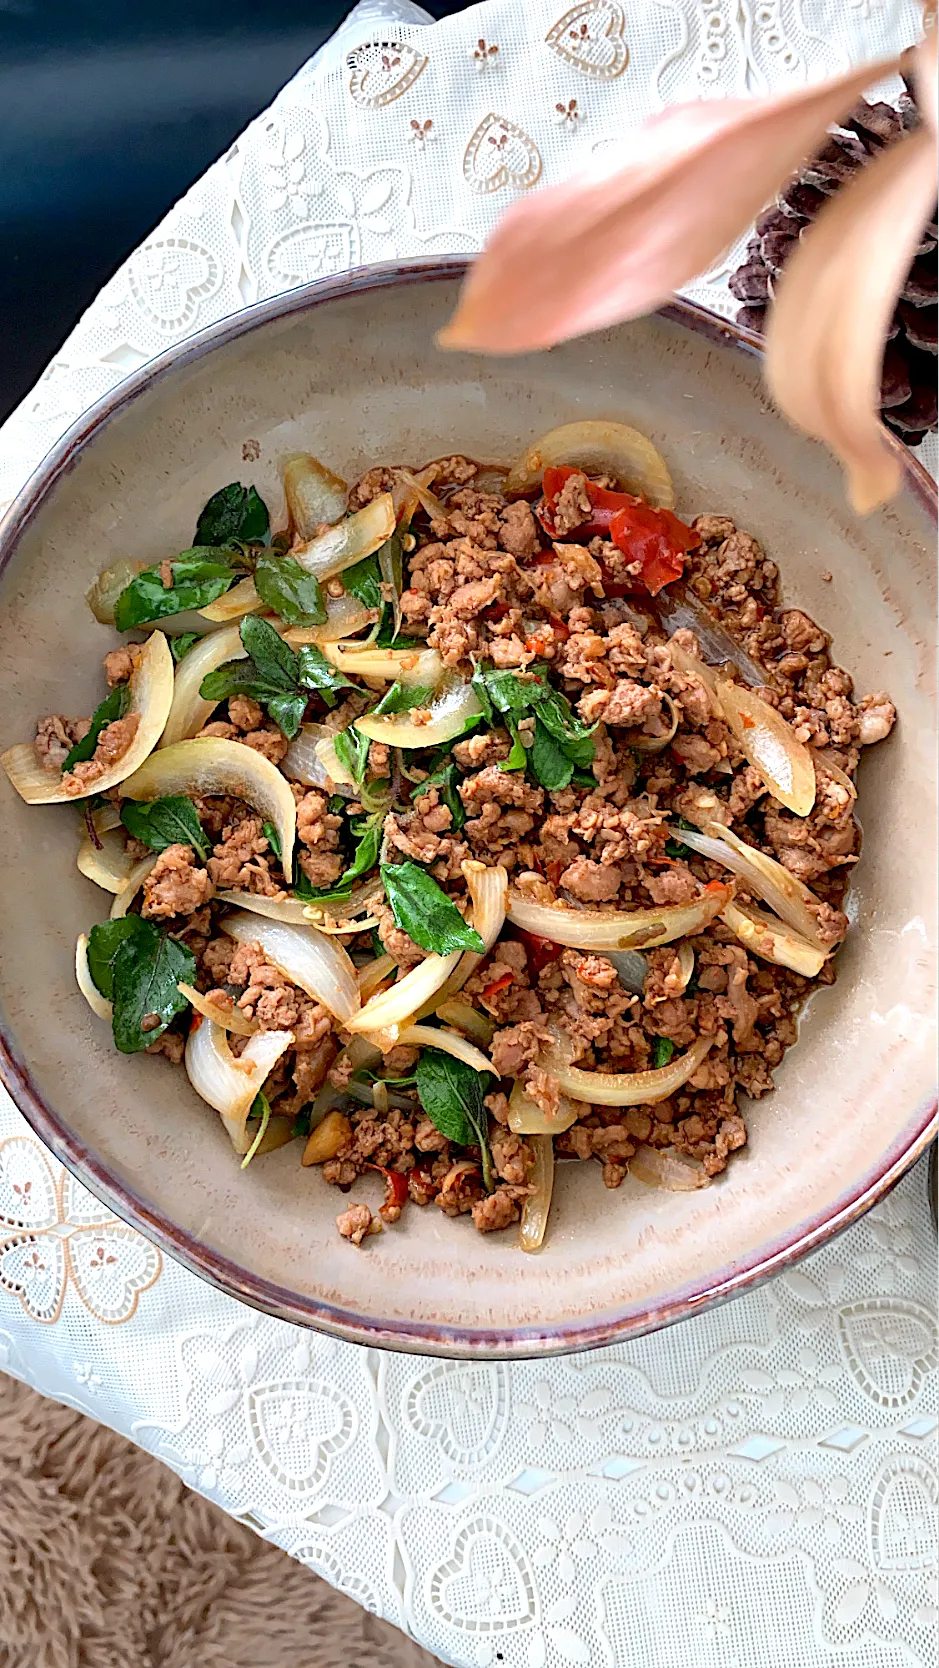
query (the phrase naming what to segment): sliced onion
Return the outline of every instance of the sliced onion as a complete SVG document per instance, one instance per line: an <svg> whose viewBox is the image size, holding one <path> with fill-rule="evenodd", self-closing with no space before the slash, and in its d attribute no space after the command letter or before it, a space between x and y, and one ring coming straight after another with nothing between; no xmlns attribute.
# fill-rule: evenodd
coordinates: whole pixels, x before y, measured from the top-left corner
<svg viewBox="0 0 939 1668"><path fill-rule="evenodd" d="M97 622L114 627L116 603L122 592L143 568L145 563L121 557L117 562L102 570L86 594L86 601Z"/></svg>
<svg viewBox="0 0 939 1668"><path fill-rule="evenodd" d="M222 919L222 930L241 943L258 943L269 961L312 999L320 1003L342 1024L348 1024L358 1013L360 1002L354 967L345 949L310 926L300 927L269 921L247 913L237 913Z"/></svg>
<svg viewBox="0 0 939 1668"><path fill-rule="evenodd" d="M685 942L680 945L678 952L679 971L680 979L679 991L683 993L689 983L694 972L695 964L695 952L689 943ZM728 904L725 908L725 913L727 909L731 908L733 904Z"/></svg>
<svg viewBox="0 0 939 1668"><path fill-rule="evenodd" d="M126 752L98 777L88 782L81 793L68 792L69 775L42 766L33 743L17 744L0 756L0 760L14 788L29 805L66 802L105 792L122 782L140 767L156 747L170 711L173 694L173 662L168 643L162 632L154 631L140 650L129 683L130 698L128 712L139 717L137 732Z"/></svg>
<svg viewBox="0 0 939 1668"><path fill-rule="evenodd" d="M124 795L135 800L147 801L169 795L226 795L246 801L272 823L279 837L284 874L291 874L296 827L296 805L287 779L264 755L238 741L213 737L181 740L154 753L124 785Z"/></svg>
<svg viewBox="0 0 939 1668"><path fill-rule="evenodd" d="M309 1136L301 1160L302 1166L307 1167L324 1163L336 1157L341 1148L352 1138L353 1130L350 1120L342 1113L334 1109L326 1112Z"/></svg>
<svg viewBox="0 0 939 1668"><path fill-rule="evenodd" d="M456 998L438 1001L435 1010L436 1017L443 1023L462 1032L481 1047L488 1047L497 1028L496 1023L465 1000Z"/></svg>
<svg viewBox="0 0 939 1668"><path fill-rule="evenodd" d="M289 553L306 571L322 581L338 574L376 551L395 530L395 512L391 493L383 493L362 509L306 541L294 542Z"/></svg>
<svg viewBox="0 0 939 1668"><path fill-rule="evenodd" d="M531 444L506 477L503 490L508 494L528 492L540 485L544 470L548 466L567 465L590 475L611 475L624 490L643 497L654 507L673 509L675 502L674 488L663 458L646 436L628 425L610 421L587 420L563 425L550 431Z"/></svg>
<svg viewBox="0 0 939 1668"><path fill-rule="evenodd" d="M292 742L280 766L281 772L291 780L329 792L355 783L351 774L334 755L334 735L321 724L304 724ZM330 743L325 749L326 759L321 756L320 745ZM329 767L334 764L338 774L333 777Z"/></svg>
<svg viewBox="0 0 939 1668"><path fill-rule="evenodd" d="M373 909L374 905L384 897L384 888L379 874L375 875L353 888L342 901L315 900L304 903L304 920L317 926L324 920L358 921L358 917ZM356 930L364 930L362 926L357 926Z"/></svg>
<svg viewBox="0 0 939 1668"><path fill-rule="evenodd" d="M364 643L327 643L322 645L322 652L331 665L348 676L358 676L368 679L398 682L410 687L424 687L437 688L444 676L445 667L438 653L432 649L417 650L407 649L376 649Z"/></svg>
<svg viewBox="0 0 939 1668"><path fill-rule="evenodd" d="M285 925L298 926L306 925L305 905L301 899L293 897L272 898L238 890L232 890L216 893L216 901Z"/></svg>
<svg viewBox="0 0 939 1668"><path fill-rule="evenodd" d="M231 1052L226 1031L199 1015L193 1020L185 1052L185 1067L191 1083L196 1092L221 1115L222 1121L236 1152L242 1157L248 1152L252 1143L247 1128L248 1113L255 1098L278 1061L295 1040L293 1031L257 1031L237 1058Z"/></svg>
<svg viewBox="0 0 939 1668"><path fill-rule="evenodd" d="M343 592L339 597L331 597L326 590L323 598L328 619L322 624L302 627L292 625L284 633L284 640L294 648L310 644L320 645L353 637L367 626L375 623L379 616L378 610L368 608L350 593Z"/></svg>
<svg viewBox="0 0 939 1668"><path fill-rule="evenodd" d="M484 952L465 951L456 967L434 999L415 1012L415 1019L419 1020L438 1009L439 1005L459 992L496 942L505 920L508 894L508 875L503 865L487 866L473 859L463 861L461 867L472 901L472 925L483 940Z"/></svg>
<svg viewBox="0 0 939 1668"><path fill-rule="evenodd" d="M699 1160L670 1148L658 1149L643 1143L638 1146L628 1165L629 1175L646 1185L663 1190L679 1192L697 1190L710 1184L710 1178Z"/></svg>
<svg viewBox="0 0 939 1668"><path fill-rule="evenodd" d="M240 619L261 609L265 605L257 592L253 577L249 576L242 579L219 598L199 611L203 619L213 623L226 623L235 619Z"/></svg>
<svg viewBox="0 0 939 1668"><path fill-rule="evenodd" d="M430 482L436 477L437 467L432 465L415 476L409 471L403 468L398 471L398 479L415 501L411 514L418 503L432 520L446 520L448 516L447 506L430 489ZM402 521L404 518L402 505Z"/></svg>
<svg viewBox="0 0 939 1668"><path fill-rule="evenodd" d="M796 931L815 945L821 945L817 913L819 902L807 887L777 861L743 841L734 831L712 821L706 833L682 828L673 830L674 837L702 856L731 870L743 879L748 887Z"/></svg>
<svg viewBox="0 0 939 1668"><path fill-rule="evenodd" d="M126 885L136 862L127 850L123 833L111 830L99 832L100 847L96 846L88 836L80 844L77 860L77 867L84 876L103 889L114 894L121 892Z"/></svg>
<svg viewBox="0 0 939 1668"><path fill-rule="evenodd" d="M373 996L358 1013L346 1022L349 1031L369 1034L378 1031L388 1031L395 1036L395 1029L409 1022L442 986L459 961L461 952L456 951L444 956L431 954L388 989Z"/></svg>
<svg viewBox="0 0 939 1668"><path fill-rule="evenodd" d="M316 741L313 747L316 757L324 773L327 782L336 786L356 786L355 776L337 755L334 735L329 734Z"/></svg>
<svg viewBox="0 0 939 1668"><path fill-rule="evenodd" d="M843 788L848 794L853 803L857 798L857 788L855 782L851 778L836 761L830 749L822 749L812 754L816 767L821 764L825 773Z"/></svg>
<svg viewBox="0 0 939 1668"><path fill-rule="evenodd" d="M624 948L663 944L701 931L716 917L733 894L730 887L712 883L691 904L654 907L635 911L573 909L562 905L536 903L513 889L508 894L508 917L516 925L539 936L571 947L604 952ZM683 832L675 836L684 839Z"/></svg>
<svg viewBox="0 0 939 1668"><path fill-rule="evenodd" d="M550 1047L544 1054L544 1067L557 1078L563 1092L593 1105L632 1106L664 1100L689 1080L701 1064L714 1042L714 1036L701 1036L682 1054L676 1056L664 1067L632 1073L605 1073L588 1071L563 1063Z"/></svg>
<svg viewBox="0 0 939 1668"><path fill-rule="evenodd" d="M88 935L80 934L76 942L75 965L75 975L79 990L96 1016L110 1022L114 1006L99 992L92 979L88 962Z"/></svg>
<svg viewBox="0 0 939 1668"><path fill-rule="evenodd" d="M346 514L349 495L348 484L310 454L298 454L287 461L282 472L288 512L292 528L301 540L312 540L322 523L333 524Z"/></svg>
<svg viewBox="0 0 939 1668"><path fill-rule="evenodd" d="M398 964L392 956L384 954L357 971L357 981L360 997L363 1007L382 983L391 976Z"/></svg>
<svg viewBox="0 0 939 1668"><path fill-rule="evenodd" d="M515 1133L526 1135L555 1135L565 1132L590 1110L589 1106L578 1102L563 1094L559 1096L557 1112L551 1117L526 1093L521 1080L515 1080L509 1099L508 1120L509 1128Z"/></svg>
<svg viewBox="0 0 939 1668"><path fill-rule="evenodd" d="M720 679L717 686L724 717L744 755L777 800L800 818L807 816L813 808L816 792L816 774L810 750L794 734L789 724L776 710L753 691Z"/></svg>
<svg viewBox="0 0 939 1668"><path fill-rule="evenodd" d="M182 740L195 737L208 721L219 702L204 699L199 692L203 678L228 660L248 657L241 641L239 624L232 624L209 634L198 644L193 646L176 669L172 704L159 746L163 748Z"/></svg>
<svg viewBox="0 0 939 1668"><path fill-rule="evenodd" d="M306 920L315 926L318 931L330 936L353 937L360 933L373 930L380 924L380 918L376 916L367 916L359 918L352 918L342 915L336 917L318 916L308 910Z"/></svg>
<svg viewBox="0 0 939 1668"><path fill-rule="evenodd" d="M416 1024L400 1026L396 1040L397 1044L422 1048L434 1048L449 1054L481 1073L497 1076L491 1060L464 1037L446 1029Z"/></svg>
<svg viewBox="0 0 939 1668"><path fill-rule="evenodd" d="M194 1009L205 1018L225 1030L238 1035L249 1036L254 1035L259 1029L257 1021L250 1019L240 1011L234 1003L230 1009L209 1000L207 996L185 982L179 982L177 988Z"/></svg>
<svg viewBox="0 0 939 1668"><path fill-rule="evenodd" d="M132 867L125 884L115 896L110 912L110 920L123 918L128 912L146 878L158 860L158 853L150 852Z"/></svg>
<svg viewBox="0 0 939 1668"><path fill-rule="evenodd" d="M767 669L752 659L738 642L692 590L680 583L663 588L647 605L654 613L662 627L671 634L683 628L692 631L697 638L703 655L715 666L732 664L747 685L757 687L772 682Z"/></svg>
<svg viewBox="0 0 939 1668"><path fill-rule="evenodd" d="M808 978L816 977L827 959L825 950L766 914L751 907L730 902L721 913L721 917L751 954L794 971Z"/></svg>
<svg viewBox="0 0 939 1668"><path fill-rule="evenodd" d="M640 951L624 950L607 952L608 958L616 969L620 982L626 990L638 995L643 993L645 981L649 971L649 961Z"/></svg>
<svg viewBox="0 0 939 1668"><path fill-rule="evenodd" d="M660 736L651 736L639 731L634 734L626 734L626 744L635 752L653 754L664 750L671 742L677 732L679 724L679 713L677 705L669 694L665 693L662 697L663 703L669 711L670 726L667 732Z"/></svg>
<svg viewBox="0 0 939 1668"><path fill-rule="evenodd" d="M553 1137L545 1134L535 1134L529 1140L535 1159L528 1179L534 1190L523 1203L519 1240L520 1250L531 1253L540 1249L545 1235L552 1197L555 1171Z"/></svg>
<svg viewBox="0 0 939 1668"><path fill-rule="evenodd" d="M439 500L428 491L436 478L440 465L431 464L416 473L404 468L398 468L392 490L399 530L408 527L419 505L423 503L429 514L436 515L438 511L429 509L430 503L439 504Z"/></svg>
<svg viewBox="0 0 939 1668"><path fill-rule="evenodd" d="M456 682L439 697L430 708L428 722L419 725L408 712L380 717L370 713L354 721L356 728L370 739L401 748L429 748L441 745L460 736L474 719L482 715L483 708L470 682Z"/></svg>

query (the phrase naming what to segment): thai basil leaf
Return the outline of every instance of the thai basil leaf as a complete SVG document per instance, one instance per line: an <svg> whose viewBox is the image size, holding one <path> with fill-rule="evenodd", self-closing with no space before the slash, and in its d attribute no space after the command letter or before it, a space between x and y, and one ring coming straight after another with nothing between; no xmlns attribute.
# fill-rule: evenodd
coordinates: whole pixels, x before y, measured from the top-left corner
<svg viewBox="0 0 939 1668"><path fill-rule="evenodd" d="M381 865L381 875L387 897L396 923L414 942L427 951L445 955L457 950L484 951L485 947L480 935L466 923L453 902L427 871L408 859L399 865Z"/></svg>
<svg viewBox="0 0 939 1668"><path fill-rule="evenodd" d="M505 714L505 721L512 740L512 746L508 757L503 763L501 768L508 771L524 770L527 762L527 755L525 747L521 739L517 721L511 714Z"/></svg>
<svg viewBox="0 0 939 1668"><path fill-rule="evenodd" d="M653 1042L651 1056L651 1065L653 1069L660 1069L668 1064L675 1052L675 1044L671 1039L663 1037L656 1037Z"/></svg>
<svg viewBox="0 0 939 1668"><path fill-rule="evenodd" d="M434 700L435 691L427 686L406 686L397 681L388 690L373 710L374 715L400 714L418 708L428 708Z"/></svg>
<svg viewBox="0 0 939 1668"><path fill-rule="evenodd" d="M178 634L169 638L169 644L174 663L178 665L201 638L199 633L191 632Z"/></svg>
<svg viewBox="0 0 939 1668"><path fill-rule="evenodd" d="M452 757L446 759L437 769L417 786L414 796L417 799L432 788L437 788L440 801L446 805L451 814L451 827L455 831L463 827L466 821L465 810L457 790L460 775L455 761Z"/></svg>
<svg viewBox="0 0 939 1668"><path fill-rule="evenodd" d="M365 778L371 741L350 725L345 731L337 734L333 739L337 756L350 772L356 784L361 785Z"/></svg>
<svg viewBox="0 0 939 1668"><path fill-rule="evenodd" d="M671 838L666 840L664 848L665 854L671 858L681 860L686 859L691 856L690 848L683 843Z"/></svg>
<svg viewBox="0 0 939 1668"><path fill-rule="evenodd" d="M528 753L527 760L532 774L539 784L550 791L558 791L570 785L575 766L537 716L533 744Z"/></svg>
<svg viewBox="0 0 939 1668"><path fill-rule="evenodd" d="M271 1105L263 1091L259 1090L252 1103L248 1113L247 1122L258 1120L259 1125L251 1145L242 1162L241 1168L245 1170L257 1152L264 1138L272 1113Z"/></svg>
<svg viewBox="0 0 939 1668"><path fill-rule="evenodd" d="M288 739L292 739L297 735L302 724L307 704L307 694L301 691L291 695L278 695L256 698L265 700L270 716Z"/></svg>
<svg viewBox="0 0 939 1668"><path fill-rule="evenodd" d="M268 687L286 692L294 692L301 681L298 657L269 622L254 615L248 615L242 621L239 634L243 645L256 668L259 677Z"/></svg>
<svg viewBox="0 0 939 1668"><path fill-rule="evenodd" d="M278 860L282 860L282 848L279 834L272 823L266 821L262 823L262 831L265 836L272 851Z"/></svg>
<svg viewBox="0 0 939 1668"><path fill-rule="evenodd" d="M151 925L135 914L129 914L123 917L94 925L89 932L87 954L89 971L94 985L107 1000L113 1000L114 991L113 978L113 963L118 950L124 942L130 939L143 937L149 940Z"/></svg>
<svg viewBox="0 0 939 1668"><path fill-rule="evenodd" d="M238 553L206 547L195 547L169 560L173 583L169 588L164 585L160 565L144 569L133 578L120 594L115 605L115 624L118 630L125 631L187 610L203 608L223 595L244 565Z"/></svg>
<svg viewBox="0 0 939 1668"><path fill-rule="evenodd" d="M144 803L124 802L121 812L121 822L134 837L158 852L174 844L188 845L205 861L208 848L204 832L192 801L184 795L173 795Z"/></svg>
<svg viewBox="0 0 939 1668"><path fill-rule="evenodd" d="M253 485L247 488L236 482L223 487L210 498L199 516L195 538L196 544L212 546L227 546L236 542L263 543L268 539L270 531L269 511Z"/></svg>
<svg viewBox="0 0 939 1668"><path fill-rule="evenodd" d="M76 764L91 759L95 753L98 740L103 730L111 723L124 715L131 699L128 684L124 683L116 686L96 709L90 721L90 727L86 735L71 748L62 766L63 773L71 771Z"/></svg>
<svg viewBox="0 0 939 1668"><path fill-rule="evenodd" d="M179 982L194 983L196 972L196 957L187 946L161 932L152 923L141 921L143 932L139 931L119 945L112 962L113 992L113 1035L118 1050L125 1053L139 1052L159 1040L173 1018L188 1006L178 989Z"/></svg>
<svg viewBox="0 0 939 1668"><path fill-rule="evenodd" d="M353 689L357 688L354 682L330 665L320 649L313 645L307 645L300 648L298 655L298 677L300 684L323 695L329 705L334 705L337 692L345 688Z"/></svg>
<svg viewBox="0 0 939 1668"><path fill-rule="evenodd" d="M305 626L324 623L328 617L318 580L307 572L293 558L264 552L258 557L254 572L255 585L260 596L270 609L289 624Z"/></svg>
<svg viewBox="0 0 939 1668"><path fill-rule="evenodd" d="M351 866L345 872L341 878L340 885L349 884L366 875L374 868L378 861L382 835L383 815L360 820L353 825L353 832L358 839Z"/></svg>
<svg viewBox="0 0 939 1668"><path fill-rule="evenodd" d="M465 1063L439 1050L424 1048L415 1068L418 1095L423 1109L434 1125L447 1139L464 1146L478 1145L481 1151L484 1186L491 1192L493 1184L492 1165L488 1139L488 1118L483 1099L490 1080Z"/></svg>
<svg viewBox="0 0 939 1668"><path fill-rule="evenodd" d="M382 580L377 554L372 554L343 571L341 579L344 590L353 596L368 608L381 609L383 605Z"/></svg>

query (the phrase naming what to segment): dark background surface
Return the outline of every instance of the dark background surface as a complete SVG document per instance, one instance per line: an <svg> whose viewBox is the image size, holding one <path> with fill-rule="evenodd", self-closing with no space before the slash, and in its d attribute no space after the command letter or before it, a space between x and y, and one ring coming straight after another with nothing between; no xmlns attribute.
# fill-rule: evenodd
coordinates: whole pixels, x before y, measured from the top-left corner
<svg viewBox="0 0 939 1668"><path fill-rule="evenodd" d="M19 402L106 279L193 182L335 29L354 0L108 0L0 0L0 313L3 349L0 359L0 421ZM462 3L420 0L437 18L463 9Z"/></svg>

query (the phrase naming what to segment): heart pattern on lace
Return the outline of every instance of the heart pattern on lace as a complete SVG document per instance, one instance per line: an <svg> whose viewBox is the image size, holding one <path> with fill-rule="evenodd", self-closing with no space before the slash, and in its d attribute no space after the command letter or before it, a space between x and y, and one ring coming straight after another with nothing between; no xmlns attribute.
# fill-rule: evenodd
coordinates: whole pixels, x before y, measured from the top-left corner
<svg viewBox="0 0 939 1668"><path fill-rule="evenodd" d="M410 1385L405 1401L404 1417L417 1434L435 1441L447 1458L460 1465L469 1466L483 1463L495 1453L504 1434L509 1408L509 1381L505 1366L478 1363L439 1363L427 1370Z"/></svg>
<svg viewBox="0 0 939 1668"><path fill-rule="evenodd" d="M849 1369L862 1391L884 1409L899 1410L908 1406L916 1399L926 1373L937 1363L937 1338L935 1318L920 1304L898 1298L876 1298L851 1304L838 1313L838 1331Z"/></svg>
<svg viewBox="0 0 939 1668"><path fill-rule="evenodd" d="M202 245L184 237L168 237L145 245L132 257L127 268L127 278L134 301L150 322L163 332L174 334L190 327L194 322L203 302L216 293L222 282L221 268L214 254Z"/></svg>
<svg viewBox="0 0 939 1668"><path fill-rule="evenodd" d="M586 75L596 79L612 80L621 75L629 63L629 52L624 36L624 14L622 6L614 0L586 0L568 11L553 25L545 38L547 46L560 58Z"/></svg>
<svg viewBox="0 0 939 1668"><path fill-rule="evenodd" d="M333 1457L349 1446L357 1431L357 1415L351 1403L337 1388L318 1380L299 1379L254 1385L249 1392L247 1410L249 1427L258 1456L282 1486L294 1494L311 1492L321 1485Z"/></svg>
<svg viewBox="0 0 939 1668"><path fill-rule="evenodd" d="M134 1315L140 1294L153 1286L163 1268L160 1252L132 1229L119 1222L72 1177L63 1171L57 1178L43 1150L30 1137L14 1136L0 1144L0 1286L14 1294L32 1319L50 1325L60 1317L69 1285L92 1316L106 1324L119 1324Z"/></svg>
<svg viewBox="0 0 939 1668"><path fill-rule="evenodd" d="M277 285L290 287L343 271L359 261L359 239L357 227L350 222L331 223L309 223L295 227L275 240L268 248L264 260L267 271Z"/></svg>
<svg viewBox="0 0 939 1668"><path fill-rule="evenodd" d="M525 1554L505 1526L486 1516L470 1520L456 1533L450 1558L432 1573L428 1589L431 1608L451 1626L476 1634L515 1630L535 1621L537 1606L534 1578Z"/></svg>
<svg viewBox="0 0 939 1668"><path fill-rule="evenodd" d="M348 91L354 102L366 108L379 109L391 104L410 89L426 67L428 60L406 41L383 40L364 43L347 54L346 65L350 73Z"/></svg>
<svg viewBox="0 0 939 1668"><path fill-rule="evenodd" d="M868 1526L869 1547L874 1566L885 1571L906 1571L932 1568L936 1562L936 1545L939 1528L939 1478L920 1456L905 1456L889 1460L879 1476L872 1495Z"/></svg>
<svg viewBox="0 0 939 1668"><path fill-rule="evenodd" d="M541 155L533 141L518 125L490 111L481 121L472 135L464 153L463 166L464 179L471 189L482 195L494 193L509 185L526 190L536 184L542 169Z"/></svg>

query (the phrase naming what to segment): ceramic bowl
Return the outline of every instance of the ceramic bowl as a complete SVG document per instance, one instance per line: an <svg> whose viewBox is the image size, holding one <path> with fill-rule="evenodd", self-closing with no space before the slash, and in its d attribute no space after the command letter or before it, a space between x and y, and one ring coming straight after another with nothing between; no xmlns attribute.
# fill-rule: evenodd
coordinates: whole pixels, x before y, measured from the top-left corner
<svg viewBox="0 0 939 1668"><path fill-rule="evenodd" d="M767 1276L843 1227L889 1188L928 1140L934 1114L935 801L932 697L935 567L929 481L910 460L907 490L890 508L861 522L847 509L840 473L824 450L795 435L766 404L758 360L728 325L687 306L535 356L505 361L439 354L432 340L455 303L460 262L363 270L292 292L223 321L126 380L67 435L29 483L4 524L0 594L0 706L4 744L30 735L38 714L91 711L101 691L100 661L113 636L90 618L83 595L98 570L124 553L154 561L187 545L198 509L220 483L253 479L276 515L281 509L280 464L292 451L312 450L350 478L382 459L416 461L458 450L485 460L509 460L537 433L575 416L621 417L649 434L668 458L684 513L722 512L759 537L783 569L786 596L833 630L835 656L855 674L860 693L888 688L901 715L894 737L864 760L860 775L864 849L850 896L854 928L839 962L838 984L816 995L771 1097L749 1108L750 1144L715 1185L694 1195L651 1191L634 1181L607 1192L595 1165L560 1166L548 1242L537 1257L520 1254L512 1233L486 1236L431 1209L407 1211L400 1225L357 1250L339 1239L333 1222L344 1200L288 1147L241 1172L219 1122L166 1061L119 1056L73 984L74 938L105 913L102 894L75 871L76 815L72 808L28 809L1 783L4 849L0 952L4 1080L34 1130L98 1197L199 1275L252 1305L354 1340L431 1353L506 1357L558 1353L661 1326Z"/></svg>

